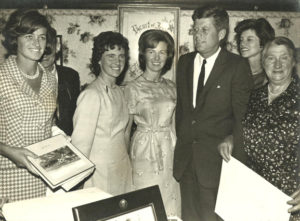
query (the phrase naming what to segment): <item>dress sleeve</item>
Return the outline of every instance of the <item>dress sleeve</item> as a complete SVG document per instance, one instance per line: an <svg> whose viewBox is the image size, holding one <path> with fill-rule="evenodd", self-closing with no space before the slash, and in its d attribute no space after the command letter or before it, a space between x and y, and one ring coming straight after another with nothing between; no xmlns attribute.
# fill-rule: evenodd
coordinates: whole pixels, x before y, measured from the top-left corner
<svg viewBox="0 0 300 221"><path fill-rule="evenodd" d="M84 154L89 157L94 139L95 134L100 110L100 101L99 96L96 90L86 89L79 95L77 102L77 107L74 114L73 121L74 129L72 135L72 143Z"/></svg>
<svg viewBox="0 0 300 221"><path fill-rule="evenodd" d="M136 114L137 96L137 92L134 88L133 85L129 84L130 85L125 86L124 91L125 97L127 104L128 109L130 114Z"/></svg>

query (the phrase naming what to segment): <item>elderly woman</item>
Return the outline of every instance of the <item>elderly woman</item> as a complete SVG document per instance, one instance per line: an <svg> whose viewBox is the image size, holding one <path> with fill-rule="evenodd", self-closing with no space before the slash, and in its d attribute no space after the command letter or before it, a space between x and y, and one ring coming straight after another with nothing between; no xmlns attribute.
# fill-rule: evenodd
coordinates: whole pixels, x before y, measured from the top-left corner
<svg viewBox="0 0 300 221"><path fill-rule="evenodd" d="M295 199L287 202L293 206L288 211L292 213L291 220L300 220L299 216L300 206L299 176L300 120L300 83L297 75L292 72L295 65L295 47L290 39L283 37L276 37L275 39L266 44L265 48L262 53L263 65L269 80L268 84L254 91L249 99L248 109L243 122L244 147L248 157L248 166L285 193L292 196ZM224 148L219 150L223 158L227 161L230 159L231 148Z"/></svg>
<svg viewBox="0 0 300 221"><path fill-rule="evenodd" d="M0 200L4 198L10 201L15 201L44 196L46 193L46 185L42 180L34 174L34 170L27 157L36 157L33 153L23 147L43 140L51 136L52 119L56 106L57 87L55 75L46 71L39 62L44 52L48 37L48 33L50 26L45 16L34 10L25 10L21 9L12 13L9 18L3 31L4 40L3 44L7 51L9 56L0 67L0 171Z"/></svg>
<svg viewBox="0 0 300 221"><path fill-rule="evenodd" d="M168 216L180 216L180 194L179 185L172 176L172 169L175 139L175 134L173 128L173 119L176 100L176 90L175 83L162 77L172 66L174 54L174 41L170 34L164 31L152 29L143 32L139 39L139 64L143 74L135 80L126 85L125 90L125 95L128 101L128 106L130 114L130 122L134 121L137 126L131 141L130 152L133 168L133 177L134 187L138 189L153 185L159 185L166 211Z"/></svg>
<svg viewBox="0 0 300 221"><path fill-rule="evenodd" d="M96 165L96 169L93 175L85 182L84 187L97 187L104 191L114 195L118 195L131 190L132 178L131 165L127 151L126 136L130 133L126 129L129 119L129 115L122 89L116 83L117 78L120 76L128 62L129 54L128 40L119 33L109 31L100 33L96 38L95 36L91 64L91 69L97 78L81 93L77 101L77 107L73 118L74 128L72 135L72 143L77 147Z"/></svg>
<svg viewBox="0 0 300 221"><path fill-rule="evenodd" d="M261 54L264 47L267 42L275 38L275 34L274 30L270 24L267 20L263 18L257 19L246 19L238 23L234 30L236 33L235 37L237 42L238 49L241 56L248 59L250 66L254 83L254 88L258 88L265 84L267 81L266 75L263 69L261 61Z"/></svg>

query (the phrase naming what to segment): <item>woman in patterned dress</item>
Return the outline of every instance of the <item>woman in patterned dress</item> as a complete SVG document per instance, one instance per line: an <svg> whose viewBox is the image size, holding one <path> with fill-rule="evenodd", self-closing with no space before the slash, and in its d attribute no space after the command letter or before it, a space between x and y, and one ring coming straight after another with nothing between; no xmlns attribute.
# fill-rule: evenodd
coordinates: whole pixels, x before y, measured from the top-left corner
<svg viewBox="0 0 300 221"><path fill-rule="evenodd" d="M7 51L9 56L4 63L0 65L0 165L0 198L4 198L11 202L21 200L44 196L46 192L46 186L42 180L35 174L34 170L28 160L28 157L36 157L33 153L26 149L24 147L50 137L51 133L52 120L56 105L57 87L55 76L50 73L46 72L42 65L38 62L43 55L46 44L48 31L50 26L45 16L34 10L17 10L11 14L3 31L3 35L5 39L3 43Z"/></svg>
<svg viewBox="0 0 300 221"><path fill-rule="evenodd" d="M131 165L127 149L126 137L130 133L125 129L128 124L129 116L123 92L121 88L116 83L117 78L126 70L125 66L127 66L129 57L129 51L128 40L119 33L110 31L100 33L94 40L94 44L91 63L93 73L97 76L96 80L83 90L77 101L77 107L73 119L74 129L72 135L72 143L78 148L96 165L96 169L93 175L85 182L84 187L97 187L104 191L114 195L121 194L131 190L132 186L132 176Z"/></svg>
<svg viewBox="0 0 300 221"><path fill-rule="evenodd" d="M168 216L176 216L180 217L180 192L179 185L172 176L174 147L176 139L173 126L174 109L176 104L176 88L173 82L162 77L172 66L174 54L174 40L168 33L160 30L148 30L141 34L139 41L139 64L143 74L125 86L125 96L128 102L128 106L130 114L130 126L133 120L137 126L131 141L130 153L133 170L133 180L134 188L138 189L153 185L159 185L166 211Z"/></svg>
<svg viewBox="0 0 300 221"><path fill-rule="evenodd" d="M292 41L284 37L277 37L266 45L262 53L263 65L269 80L268 84L256 90L251 94L246 115L243 122L244 146L246 152L248 156L248 166L272 184L287 194L292 196L293 199L287 203L293 206L288 210L291 214L291 220L300 220L299 212L300 210L299 168L300 128L300 84L298 76L293 71L295 64L295 47ZM224 159L228 162L230 150L224 150L220 152Z"/></svg>

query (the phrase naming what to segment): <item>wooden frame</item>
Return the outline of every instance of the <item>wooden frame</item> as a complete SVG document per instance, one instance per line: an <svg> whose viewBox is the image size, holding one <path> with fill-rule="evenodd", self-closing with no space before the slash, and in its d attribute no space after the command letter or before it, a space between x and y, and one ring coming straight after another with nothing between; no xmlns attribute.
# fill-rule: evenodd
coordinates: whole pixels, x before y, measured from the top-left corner
<svg viewBox="0 0 300 221"><path fill-rule="evenodd" d="M90 203L76 207L72 208L74 219L76 221L113 221L136 220L144 220L141 218L147 218L148 221L167 221L167 218L160 191L158 185L153 186L131 192L120 195L110 198Z"/></svg>
<svg viewBox="0 0 300 221"><path fill-rule="evenodd" d="M160 29L169 32L174 39L175 45L175 55L173 65L170 71L165 74L165 77L174 81L175 81L175 66L177 62L178 56L178 42L179 12L179 8L175 7L162 7L153 5L149 6L138 4L140 5L121 5L118 7L119 17L119 30L129 41L130 53L130 57L129 68L126 74L124 82L127 82L132 80L139 76L143 72L139 69L138 58L138 40L141 34L145 31L149 29Z"/></svg>
<svg viewBox="0 0 300 221"><path fill-rule="evenodd" d="M62 35L58 35L56 36L57 38L57 49L56 47L57 54L57 58L55 58L59 61L59 65L63 66L63 46L62 39Z"/></svg>

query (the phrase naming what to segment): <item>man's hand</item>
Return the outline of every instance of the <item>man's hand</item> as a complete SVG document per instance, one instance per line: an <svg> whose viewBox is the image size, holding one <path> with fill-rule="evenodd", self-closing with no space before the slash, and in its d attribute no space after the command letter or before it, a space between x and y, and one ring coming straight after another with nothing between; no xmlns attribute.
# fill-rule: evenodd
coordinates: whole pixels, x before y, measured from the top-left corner
<svg viewBox="0 0 300 221"><path fill-rule="evenodd" d="M294 192L291 196L293 199L287 202L290 206L291 205L293 206L287 211L290 213L297 212L295 211L300 211L300 187L298 190Z"/></svg>
<svg viewBox="0 0 300 221"><path fill-rule="evenodd" d="M222 157L226 162L229 162L231 154L232 154L233 146L233 135L230 135L226 137L223 142L221 142L218 146L218 150Z"/></svg>

